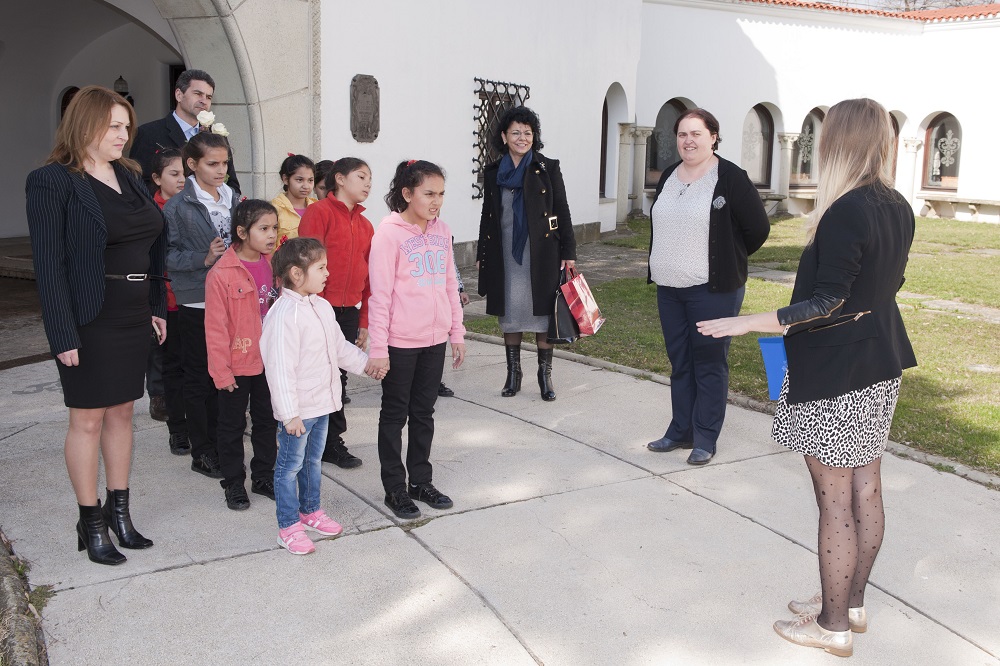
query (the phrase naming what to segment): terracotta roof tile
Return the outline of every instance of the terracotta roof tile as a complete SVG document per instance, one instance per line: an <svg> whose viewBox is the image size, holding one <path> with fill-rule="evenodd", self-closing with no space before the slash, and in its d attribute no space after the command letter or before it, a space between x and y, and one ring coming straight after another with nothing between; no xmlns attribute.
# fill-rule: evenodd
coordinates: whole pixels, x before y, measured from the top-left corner
<svg viewBox="0 0 1000 666"><path fill-rule="evenodd" d="M863 15L912 20L924 22L933 22L967 20L983 18L1000 18L1000 4L994 4L905 12L898 12L868 8L848 6L807 0L740 0L747 3L803 8Z"/></svg>

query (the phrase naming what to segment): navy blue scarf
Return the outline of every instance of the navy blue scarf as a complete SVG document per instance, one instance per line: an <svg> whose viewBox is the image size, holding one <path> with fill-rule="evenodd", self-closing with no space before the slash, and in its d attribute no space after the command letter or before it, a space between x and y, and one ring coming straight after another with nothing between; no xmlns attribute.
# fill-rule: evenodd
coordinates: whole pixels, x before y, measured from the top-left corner
<svg viewBox="0 0 1000 666"><path fill-rule="evenodd" d="M505 154L500 162L497 178L498 186L513 190L513 239L511 251L514 258L518 265L522 264L523 252L527 242L528 234L523 192L523 185L526 171L533 158L533 151L529 150L521 159L516 169L509 153Z"/></svg>

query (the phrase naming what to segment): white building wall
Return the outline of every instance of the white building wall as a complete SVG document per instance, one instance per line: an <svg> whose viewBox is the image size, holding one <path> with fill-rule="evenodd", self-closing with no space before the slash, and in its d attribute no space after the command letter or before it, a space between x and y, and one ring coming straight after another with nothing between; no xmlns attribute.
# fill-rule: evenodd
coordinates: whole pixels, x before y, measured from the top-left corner
<svg viewBox="0 0 1000 666"><path fill-rule="evenodd" d="M574 224L598 222L601 115L605 95L613 82L620 83L629 99L629 117L634 113L635 81L639 57L640 0L547 0L512 0L502 5L454 0L423 2L374 1L336 4L336 11L322 11L322 153L316 159L358 156L373 167L373 187L366 214L376 227L387 211L382 199L399 160L423 158L442 165L447 175L446 198L442 218L451 226L458 242L477 239L482 200L473 200L475 77L528 85L531 93L526 104L540 114L545 155L560 160ZM375 143L357 143L350 134L349 88L353 75L371 74L379 81L381 131Z"/></svg>
<svg viewBox="0 0 1000 666"><path fill-rule="evenodd" d="M995 121L1000 92L996 86L984 85L982 69L975 64L994 61L1000 19L930 25L910 20L858 16L841 12L702 0L644 0L642 49L637 86L637 117L639 125L653 125L661 105L672 97L684 97L711 111L720 121L722 141L719 154L739 163L742 124L746 114L755 103L770 102L780 110L782 119L776 118L776 132L798 132L807 113L814 107L826 108L843 99L868 96L906 117L899 136L923 139L927 121L938 112L947 111L958 117L963 133L958 197L1000 200L1000 182L993 176L995 156L1000 150L1000 125ZM917 156L915 208L919 211L923 148ZM779 152L775 146L772 185L776 185ZM906 157L900 141L900 166Z"/></svg>

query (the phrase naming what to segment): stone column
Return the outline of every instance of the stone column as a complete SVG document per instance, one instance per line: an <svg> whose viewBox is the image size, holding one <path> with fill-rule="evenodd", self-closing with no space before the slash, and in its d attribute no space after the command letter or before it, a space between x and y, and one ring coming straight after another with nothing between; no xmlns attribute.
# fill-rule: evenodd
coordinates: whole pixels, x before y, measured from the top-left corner
<svg viewBox="0 0 1000 666"><path fill-rule="evenodd" d="M799 133L778 133L778 138L780 145L780 154L778 188L778 194L783 195L785 198L777 203L776 213L789 213L789 201L788 203L791 166L792 149L799 136Z"/></svg>
<svg viewBox="0 0 1000 666"><path fill-rule="evenodd" d="M636 126L631 130L634 138L632 198L631 214L642 215L645 183L647 140L655 128Z"/></svg>
<svg viewBox="0 0 1000 666"><path fill-rule="evenodd" d="M917 168L917 154L923 143L921 139L914 137L901 138L904 149L901 160L897 167L896 187L916 211L914 196L916 184Z"/></svg>
<svg viewBox="0 0 1000 666"><path fill-rule="evenodd" d="M625 223L629 210L630 174L631 167L630 160L633 143L632 130L635 124L629 123L618 123L620 134L618 148L616 195L616 226Z"/></svg>

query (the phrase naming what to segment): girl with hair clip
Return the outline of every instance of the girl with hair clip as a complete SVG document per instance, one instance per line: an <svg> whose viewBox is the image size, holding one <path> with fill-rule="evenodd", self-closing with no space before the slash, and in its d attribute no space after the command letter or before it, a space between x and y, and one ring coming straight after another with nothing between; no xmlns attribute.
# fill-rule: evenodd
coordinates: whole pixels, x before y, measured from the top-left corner
<svg viewBox="0 0 1000 666"><path fill-rule="evenodd" d="M378 447L386 506L400 519L414 519L422 515L413 500L418 500L437 510L451 508L454 502L432 485L432 466L429 459L434 430L433 412L442 376L446 341L451 340L454 369L460 368L465 356L463 317L453 259L451 230L438 216L444 199L444 174L438 166L422 159L400 162L385 200L392 213L383 219L372 241L370 264L371 295L370 306L370 354L374 368L388 372L382 382L382 403L379 422ZM408 441L405 467L402 460L402 428L408 424Z"/></svg>
<svg viewBox="0 0 1000 666"><path fill-rule="evenodd" d="M223 136L210 133L198 133L183 147L182 156L188 177L183 191L169 200L163 210L167 223L167 265L178 306L178 319L184 363L184 397L192 459L191 469L210 478L221 479L216 443L217 413L217 391L208 370L205 330L205 282L209 270L230 245L233 211L240 196L226 184L228 163L228 144Z"/></svg>
<svg viewBox="0 0 1000 666"><path fill-rule="evenodd" d="M278 213L274 206L264 201L251 199L241 202L235 210L232 223L232 244L208 273L206 284L206 340L208 355L208 368L218 392L217 448L224 492L228 508L239 511L251 507L244 485L246 475L243 442L248 404L252 424L251 439L254 454L250 464L252 492L274 499L273 481L276 452L275 438L277 425L272 414L270 394L265 376L260 346L262 323L274 296L270 256L274 251L277 239Z"/></svg>
<svg viewBox="0 0 1000 666"><path fill-rule="evenodd" d="M325 183L328 194L324 199L307 209L299 228L300 236L320 239L333 261L328 266L330 275L322 295L333 307L339 325L344 337L364 349L368 336L368 303L370 292L368 269L373 226L363 214L371 186L371 170L364 161L354 157L344 157L332 163L326 176ZM330 417L327 446L322 459L345 469L356 468L363 462L348 451L343 436L347 429L346 417L342 407ZM346 395L347 373L341 371L342 393L342 405L351 401Z"/></svg>
<svg viewBox="0 0 1000 666"><path fill-rule="evenodd" d="M310 196L314 186L315 170L313 162L307 157L290 153L278 170L283 184L283 191L271 199L271 204L277 209L279 225L277 235L279 245L289 239L298 237L301 219L308 207L318 201Z"/></svg>
<svg viewBox="0 0 1000 666"><path fill-rule="evenodd" d="M151 349L147 371L147 391L150 395L150 411L153 412L156 395L153 377L162 376L162 394L169 436L169 448L173 455L186 455L190 453L183 393L183 357L181 353L178 319L178 306L170 282L166 282L167 320L168 328L174 332L161 346ZM156 189L153 198L161 210L169 199L183 191L186 182L180 149L171 148L158 151L154 156L151 179Z"/></svg>
<svg viewBox="0 0 1000 666"><path fill-rule="evenodd" d="M339 410L341 389L339 378L334 369L340 367L359 374L363 372L380 380L385 372L376 373L367 356L341 333L330 305L319 296L328 277L326 252L319 240L301 237L287 241L274 253L271 268L282 291L265 318L260 345L275 418L282 424L278 431L279 448L273 477L278 527L278 544L296 556L314 552L315 547L304 531L309 530L327 536L341 534L342 527L326 515L320 506L321 457L326 445L328 415Z"/></svg>
<svg viewBox="0 0 1000 666"><path fill-rule="evenodd" d="M715 337L744 334L753 331L783 333L788 366L773 422L772 435L777 442L804 455L819 509L818 549L821 592L806 601L791 601L788 608L799 616L794 620L776 622L773 629L790 643L819 648L841 657L853 654L853 634L867 631L868 621L864 601L866 586L883 539L884 519L880 465L898 396L902 371L917 364L894 297L901 286L915 229L914 213L903 196L892 188L892 160L894 134L888 112L871 99L853 99L834 104L827 115L818 149L819 180L816 206L807 223L808 242L799 264L790 305L777 311L699 322L699 332Z"/></svg>

